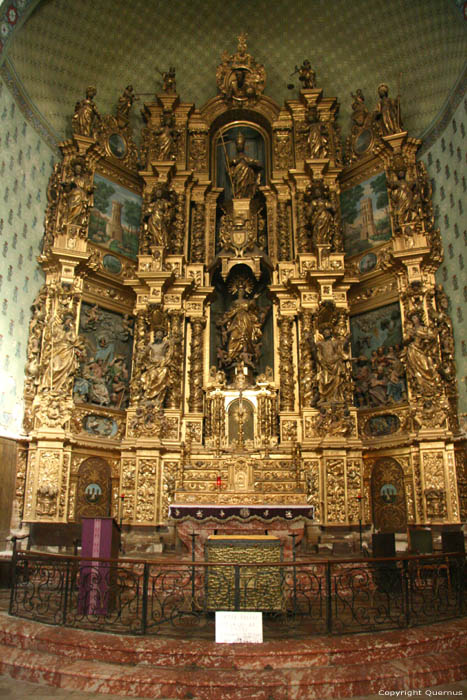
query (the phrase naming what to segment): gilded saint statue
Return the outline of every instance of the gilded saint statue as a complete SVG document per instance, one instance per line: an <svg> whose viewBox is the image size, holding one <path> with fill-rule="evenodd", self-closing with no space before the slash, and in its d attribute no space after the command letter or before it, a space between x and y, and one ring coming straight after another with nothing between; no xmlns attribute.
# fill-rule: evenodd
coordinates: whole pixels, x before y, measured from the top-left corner
<svg viewBox="0 0 467 700"><path fill-rule="evenodd" d="M163 161L168 161L176 159L177 147L177 137L178 135L174 127L174 119L173 114L169 111L164 111L161 117L161 123L160 127L156 132L156 145L157 147L156 160Z"/></svg>
<svg viewBox="0 0 467 700"><path fill-rule="evenodd" d="M129 114L134 101L138 98L135 97L133 86L129 84L125 89L123 93L118 100L116 112L117 123L120 128L126 128L129 123Z"/></svg>
<svg viewBox="0 0 467 700"><path fill-rule="evenodd" d="M404 357L408 378L413 391L423 396L431 396L439 394L440 377L434 359L437 348L437 334L429 327L424 324L421 312L416 311L411 314L406 327L406 348Z"/></svg>
<svg viewBox="0 0 467 700"><path fill-rule="evenodd" d="M173 355L173 344L165 335L164 329L159 328L154 331L154 337L153 342L148 345L144 353L143 360L144 368L141 375L141 395L144 403L162 406L166 394L168 389L170 368Z"/></svg>
<svg viewBox="0 0 467 700"><path fill-rule="evenodd" d="M172 192L162 184L157 184L153 189L150 200L145 209L143 216L143 230L145 234L146 241L149 245L162 247L166 248L168 245L171 225L174 219L175 211L175 193Z"/></svg>
<svg viewBox="0 0 467 700"><path fill-rule="evenodd" d="M72 125L73 133L91 138L95 121L100 121L100 116L93 99L97 92L95 86L89 86L86 91L86 97L75 105L75 111L72 120Z"/></svg>
<svg viewBox="0 0 467 700"><path fill-rule="evenodd" d="M239 276L234 278L229 286L229 291L233 294L237 293L238 297L232 304L231 308L223 314L217 323L221 336L221 346L218 353L220 366L229 368L243 362L246 367L255 368L258 362L261 350L262 328L267 312L259 309L255 299L245 296L253 291L253 282L247 277Z"/></svg>
<svg viewBox="0 0 467 700"><path fill-rule="evenodd" d="M56 313L52 321L48 340L49 354L49 359L40 383L39 390L52 390L56 393L67 392L69 386L79 365L79 360L85 357L85 348L83 339L76 335L73 313L69 312L63 315Z"/></svg>
<svg viewBox="0 0 467 700"><path fill-rule="evenodd" d="M59 206L59 223L60 227L70 224L81 227L86 225L90 208L92 205L92 195L95 189L92 183L90 173L86 170L85 165L82 159L77 158L71 163L72 171L72 175L62 186L64 195Z"/></svg>
<svg viewBox="0 0 467 700"><path fill-rule="evenodd" d="M230 168L234 197L237 198L251 198L255 195L259 182L260 175L262 168L261 164L256 160L246 155L245 150L245 138L242 132L239 132L236 141L236 157L230 161Z"/></svg>
<svg viewBox="0 0 467 700"><path fill-rule="evenodd" d="M378 88L378 93L379 99L374 112L374 117L382 136L386 136L401 132L402 128L400 109L400 98L398 97L395 99L389 97L389 89L386 83L381 83Z"/></svg>
<svg viewBox="0 0 467 700"><path fill-rule="evenodd" d="M417 213L420 208L420 199L416 180L410 180L407 169L402 158L396 157L393 169L389 171L387 182L395 220L397 228L410 223L417 219Z"/></svg>
<svg viewBox="0 0 467 700"><path fill-rule="evenodd" d="M314 402L320 406L342 403L346 402L347 374L346 362L349 358L348 351L351 336L348 334L334 338L330 325L324 325L321 330L322 338L312 342L311 350L317 366L317 383L318 395Z"/></svg>
<svg viewBox="0 0 467 700"><path fill-rule="evenodd" d="M308 134L307 138L308 146L308 154L310 159L322 159L327 157L329 150L329 141L326 127L320 120L316 106L312 106L307 110L306 119L308 126Z"/></svg>
<svg viewBox="0 0 467 700"><path fill-rule="evenodd" d="M309 213L313 242L316 245L331 244L333 237L335 225L334 217L335 215L335 210L331 201L328 188L321 182L317 182L311 190L311 196Z"/></svg>
<svg viewBox="0 0 467 700"><path fill-rule="evenodd" d="M359 128L363 126L367 118L369 111L365 103L365 99L362 89L357 89L355 94L351 93L353 100L351 107L352 107L352 115L351 113L352 126Z"/></svg>

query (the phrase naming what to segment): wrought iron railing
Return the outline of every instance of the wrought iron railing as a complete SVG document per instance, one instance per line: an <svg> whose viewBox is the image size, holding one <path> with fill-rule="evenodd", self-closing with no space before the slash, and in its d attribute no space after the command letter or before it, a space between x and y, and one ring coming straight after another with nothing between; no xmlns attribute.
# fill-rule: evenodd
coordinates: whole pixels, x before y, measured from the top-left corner
<svg viewBox="0 0 467 700"><path fill-rule="evenodd" d="M13 554L10 614L20 617L52 624L122 633L197 636L212 636L215 610L263 610L264 638L352 633L408 627L467 615L466 558L464 554L452 554L400 557L392 559L317 560L261 564L230 564L195 562L156 562L127 559L107 560L19 551Z"/></svg>

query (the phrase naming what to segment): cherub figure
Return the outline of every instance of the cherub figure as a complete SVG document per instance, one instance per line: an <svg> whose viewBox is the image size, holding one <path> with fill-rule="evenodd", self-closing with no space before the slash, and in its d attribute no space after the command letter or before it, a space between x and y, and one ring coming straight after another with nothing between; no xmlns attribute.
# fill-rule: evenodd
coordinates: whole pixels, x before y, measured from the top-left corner
<svg viewBox="0 0 467 700"><path fill-rule="evenodd" d="M315 86L315 72L312 68L309 60L305 59L303 62L301 67L295 66L295 71L299 73L299 80L301 84L302 89L313 89Z"/></svg>

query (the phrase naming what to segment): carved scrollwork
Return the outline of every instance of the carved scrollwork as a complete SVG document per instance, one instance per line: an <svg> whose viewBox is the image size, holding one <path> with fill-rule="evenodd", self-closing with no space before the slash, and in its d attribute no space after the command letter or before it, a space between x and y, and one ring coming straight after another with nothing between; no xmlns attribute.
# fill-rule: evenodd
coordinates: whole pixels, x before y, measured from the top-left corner
<svg viewBox="0 0 467 700"><path fill-rule="evenodd" d="M196 171L203 170L207 170L208 166L207 159L207 135L205 131L200 131L190 130L189 151L189 167Z"/></svg>
<svg viewBox="0 0 467 700"><path fill-rule="evenodd" d="M191 261L195 263L200 263L204 262L205 254L205 246L206 228L205 219L206 207L204 203L198 202L193 205L192 212L191 237Z"/></svg>

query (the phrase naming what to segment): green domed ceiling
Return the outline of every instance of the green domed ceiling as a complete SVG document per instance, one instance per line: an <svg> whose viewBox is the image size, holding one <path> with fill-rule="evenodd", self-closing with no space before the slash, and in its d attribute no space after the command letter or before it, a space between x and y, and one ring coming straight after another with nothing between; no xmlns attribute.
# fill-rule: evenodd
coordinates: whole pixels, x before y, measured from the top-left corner
<svg viewBox="0 0 467 700"><path fill-rule="evenodd" d="M7 56L28 97L59 140L70 133L71 116L75 102L82 97L88 83L97 86L96 103L101 113L111 112L122 89L131 82L138 94L160 92L159 72L174 64L177 74L177 89L183 102L194 102L198 108L217 93L215 75L223 51L235 52L239 33L248 33L248 52L267 68L266 94L281 104L286 99L296 97L299 84L293 68L308 57L317 74L317 84L329 96L337 96L341 104L340 121L345 134L348 125L352 91L362 87L369 108L375 105L377 85L383 81L388 83L393 97L400 81L404 126L415 136L422 135L436 118L462 72L467 46L464 16L454 0L230 0L78 0L42 0L22 26L17 27L7 46ZM138 104L152 100L148 94Z"/></svg>

